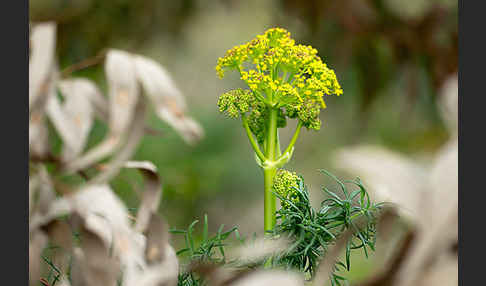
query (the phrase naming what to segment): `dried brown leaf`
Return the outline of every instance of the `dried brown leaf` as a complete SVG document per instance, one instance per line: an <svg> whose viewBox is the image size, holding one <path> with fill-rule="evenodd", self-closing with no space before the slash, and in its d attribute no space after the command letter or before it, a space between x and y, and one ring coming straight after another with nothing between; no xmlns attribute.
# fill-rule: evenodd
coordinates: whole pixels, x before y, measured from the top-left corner
<svg viewBox="0 0 486 286"><path fill-rule="evenodd" d="M408 286L417 285L425 273L433 267L438 257L442 254L450 250L453 245L457 243L457 236L458 216L457 207L448 208L449 213L441 223L430 225L430 229L426 232L419 233L414 244L408 254L407 253L408 258L404 263L403 267L400 268L397 274L397 279L395 285L400 286Z"/></svg>
<svg viewBox="0 0 486 286"><path fill-rule="evenodd" d="M107 185L93 185L89 184L84 187L73 194L59 199L53 203L51 209L58 209L46 215L43 220L37 223L41 225L63 214L67 211L79 218L81 227L94 236L103 243L104 247L110 250L113 256L120 264L120 266L123 270L123 281L133 281L146 267L144 251L145 247L145 239L143 235L134 231L131 227L126 208L120 200L111 190ZM86 261L91 261L91 257L87 254L82 254L78 253L77 258L81 265ZM94 247L102 248L97 243ZM79 266L82 268L86 266Z"/></svg>
<svg viewBox="0 0 486 286"><path fill-rule="evenodd" d="M161 263L154 264L148 267L142 272L128 282L123 285L130 286L176 286L178 282L179 265L176 254L173 248L169 244L165 244L164 257Z"/></svg>
<svg viewBox="0 0 486 286"><path fill-rule="evenodd" d="M267 286L271 285L288 286L304 286L304 279L297 274L292 272L279 270L260 270L254 272L239 279L228 285L233 286ZM320 285L325 285L323 284L317 284Z"/></svg>
<svg viewBox="0 0 486 286"><path fill-rule="evenodd" d="M117 151L124 154L111 162L109 172L104 172L93 182L102 183L113 177L124 162L129 159L137 142L133 138L133 133L138 131L138 126L135 131L132 123L135 119L137 106L142 100L139 94L138 81L142 84L148 96L156 107L158 116L170 123L189 143L193 143L202 136L203 132L199 124L185 114L185 100L166 71L154 61L119 50L110 50L107 54L105 67L109 88L109 114L108 118L110 131L106 139L98 145L79 158L65 165L65 169L69 174L90 166ZM98 95L98 112L103 117L106 112L102 107L102 101ZM121 147L125 151L119 151ZM125 140L130 141L125 144ZM142 131L146 128L143 126Z"/></svg>
<svg viewBox="0 0 486 286"><path fill-rule="evenodd" d="M130 158L139 140L134 139L140 139L139 121L141 115L145 116L145 105L141 97L139 96L140 92L137 81L132 57L129 53L117 50L108 50L106 57L105 70L109 88L109 111L108 118L109 132L105 140L93 148L87 151L84 155L73 161L66 164L65 169L67 173L72 173L90 166L116 152L118 159L112 161L108 170L101 175L97 176L95 183L99 183L113 177L124 162ZM136 118L137 110L144 112ZM143 134L143 124L142 126L142 136ZM121 147L125 150L120 151Z"/></svg>
<svg viewBox="0 0 486 286"><path fill-rule="evenodd" d="M142 271L147 267L144 259L145 239L142 235L132 230L128 217L128 213L126 208L120 200L111 190L107 185L93 185L87 187L75 194L71 200L73 208L78 215L83 218L85 228L100 237L107 247L112 249L114 257L118 259L123 270L123 279L127 284Z"/></svg>
<svg viewBox="0 0 486 286"><path fill-rule="evenodd" d="M426 190L425 185L427 181L427 171L425 167L406 157L397 153L378 146L373 146L363 145L359 146L342 148L335 152L332 159L336 167L347 171L358 176L365 182L368 187L370 195L377 201L388 202L395 204L399 213L413 222L420 222L426 206L422 205Z"/></svg>
<svg viewBox="0 0 486 286"><path fill-rule="evenodd" d="M132 122L130 122L129 129L126 135L127 137L125 142L120 147L117 151L116 155L111 159L102 172L92 179L92 182L96 184L103 183L107 182L117 175L119 170L122 168L126 161L127 161L132 157L136 150L144 134L144 129L147 109L144 97L140 97L135 109L135 114Z"/></svg>
<svg viewBox="0 0 486 286"><path fill-rule="evenodd" d="M70 283L68 278L65 277L61 277L59 281L54 285L59 286L71 286L71 283Z"/></svg>
<svg viewBox="0 0 486 286"><path fill-rule="evenodd" d="M455 286L459 284L458 273L458 262L457 257L446 256L442 258L430 269L426 272L421 280L417 285L422 286L434 285L449 286Z"/></svg>
<svg viewBox="0 0 486 286"><path fill-rule="evenodd" d="M54 220L43 228L46 232L49 238L50 245L56 247L51 258L52 263L60 270L62 277L67 275L70 263L71 254L73 247L73 236L72 231L70 227L66 221L58 220Z"/></svg>
<svg viewBox="0 0 486 286"><path fill-rule="evenodd" d="M82 152L87 140L93 121L94 114L92 104L90 101L91 96L90 93L96 92L91 85L88 85L87 82L79 80L64 80L59 83L59 88L65 99L61 104L57 96L50 96L47 105L47 110L49 117L60 136L63 140L63 144L62 159L64 162L69 161L75 158Z"/></svg>
<svg viewBox="0 0 486 286"><path fill-rule="evenodd" d="M313 285L324 285L331 275L333 273L335 264L339 255L353 235L354 232L350 229L348 229L340 234L333 246L328 249L324 257L320 262L314 278ZM366 218L362 217L358 217L354 222L358 229L362 229L365 224L366 226ZM382 221L380 217L377 222L379 226ZM383 218L387 217L382 217Z"/></svg>
<svg viewBox="0 0 486 286"><path fill-rule="evenodd" d="M37 110L47 93L51 75L54 68L54 61L56 41L56 25L52 22L46 22L34 25L31 30L31 40L29 68L29 114Z"/></svg>
<svg viewBox="0 0 486 286"><path fill-rule="evenodd" d="M169 123L175 129L176 129L183 138L188 144L193 145L199 141L204 135L204 132L201 126L195 120L191 118L186 116L182 117L178 117L172 110L168 109L158 109L157 113L159 117Z"/></svg>
<svg viewBox="0 0 486 286"><path fill-rule="evenodd" d="M117 285L117 280L120 269L118 261L110 254L110 249L102 238L95 233L81 226L80 234L81 240L81 248L75 249L72 273L73 286L83 286L102 285L113 286Z"/></svg>
<svg viewBox="0 0 486 286"><path fill-rule="evenodd" d="M186 115L186 104L181 92L177 87L175 83L169 74L161 65L150 59L145 57L136 55L134 61L138 78L144 89L146 94L150 98L156 109L157 114L161 119L165 121L175 129L182 136L184 140L190 144L197 142L203 135L202 129L198 123Z"/></svg>
<svg viewBox="0 0 486 286"><path fill-rule="evenodd" d="M284 238L272 239L265 238L261 237L253 241L250 241L242 246L237 247L231 250L226 256L229 261L237 259L243 263L248 263L257 262L268 257L282 252L286 250L290 246L290 241Z"/></svg>
<svg viewBox="0 0 486 286"><path fill-rule="evenodd" d="M132 272L133 275L127 276L125 285L163 286L173 286L177 285L178 279L179 263L175 252L168 242L168 226L164 220L157 214L151 213L149 221L144 232L146 238L145 251L145 256L147 264L146 268L139 272Z"/></svg>
<svg viewBox="0 0 486 286"><path fill-rule="evenodd" d="M328 249L325 256L323 260L320 261L318 268L316 272L313 284L317 286L321 285L325 285L334 270L334 266L339 255L352 235L352 231L348 229L343 233L342 233L333 246Z"/></svg>
<svg viewBox="0 0 486 286"><path fill-rule="evenodd" d="M42 231L38 230L30 234L29 245L29 285L39 285L39 280L41 277L41 254L43 250L47 244L48 240L46 235Z"/></svg>
<svg viewBox="0 0 486 286"><path fill-rule="evenodd" d="M128 215L126 208L120 200L111 190L107 185L87 185L75 193L58 199L52 203L48 213L44 216L36 220L32 220L30 226L31 230L35 230L39 227L48 223L61 215L70 214L74 214L82 219L81 225L92 233L97 235L104 243L108 247L112 248L113 254L121 263L126 270L125 273L136 270L140 267L144 268L146 264L144 260L145 239L142 235L132 230Z"/></svg>
<svg viewBox="0 0 486 286"><path fill-rule="evenodd" d="M165 255L166 246L168 243L168 226L164 220L160 216L156 214L152 214L149 219L149 223L145 232L146 239L146 243L145 256L148 263L151 264L162 261L165 258L166 254Z"/></svg>
<svg viewBox="0 0 486 286"><path fill-rule="evenodd" d="M135 285L154 286L163 285L168 286L177 285L179 264L175 251L168 243L168 227L164 220L159 216L155 214L152 214L146 232L145 230L146 240L146 244L145 255L148 266L128 279L126 285Z"/></svg>
<svg viewBox="0 0 486 286"><path fill-rule="evenodd" d="M35 221L39 217L45 216L51 209L51 204L55 201L56 197L53 184L51 179L44 165L40 165L37 170L35 174L32 175L32 186L29 185L29 195L31 198L31 208L32 220Z"/></svg>
<svg viewBox="0 0 486 286"><path fill-rule="evenodd" d="M125 133L130 128L130 124L134 116L136 106L140 92L137 80L135 68L133 61L132 55L126 52L112 49L108 51L106 56L105 71L109 89L109 93L110 115L109 120L110 134L113 136L118 136Z"/></svg>
<svg viewBox="0 0 486 286"><path fill-rule="evenodd" d="M71 174L91 166L97 162L105 158L110 155L117 150L121 146L123 142L121 137L115 136L108 137L99 144L89 150L81 156L65 164L64 169L66 173Z"/></svg>
<svg viewBox="0 0 486 286"><path fill-rule="evenodd" d="M166 102L168 101L172 102L172 106L173 112L182 117L186 110L186 103L181 92L178 88L168 72L158 63L153 60L143 56L137 55L133 55L137 76L138 79L141 83L147 95L157 107L162 107L165 105L171 105Z"/></svg>
<svg viewBox="0 0 486 286"><path fill-rule="evenodd" d="M448 212L455 208L457 211L458 205L458 141L456 137L443 146L436 155L430 168L428 182L427 181L428 196L423 199L427 199L429 207L424 210L424 211L429 219L428 224L437 224L444 220Z"/></svg>
<svg viewBox="0 0 486 286"><path fill-rule="evenodd" d="M144 185L145 189L142 195L141 202L137 213L137 217L135 226L135 230L139 232L143 232L146 228L152 214L156 213L159 205L162 193L162 189L160 177L159 177L156 166L152 163L148 161L127 161L124 165L125 168L134 168L139 170L143 174L144 178Z"/></svg>
<svg viewBox="0 0 486 286"><path fill-rule="evenodd" d="M48 152L49 148L48 139L48 132L45 120L45 117L42 110L38 110L31 113L29 120L29 157L44 158Z"/></svg>
<svg viewBox="0 0 486 286"><path fill-rule="evenodd" d="M45 158L47 155L49 150L48 131L46 124L46 118L45 113L46 105L48 105L49 98L55 95L55 86L58 79L58 74L56 65L55 64L46 79L42 85L42 90L38 90L39 94L34 105L29 108L29 156L32 158Z"/></svg>

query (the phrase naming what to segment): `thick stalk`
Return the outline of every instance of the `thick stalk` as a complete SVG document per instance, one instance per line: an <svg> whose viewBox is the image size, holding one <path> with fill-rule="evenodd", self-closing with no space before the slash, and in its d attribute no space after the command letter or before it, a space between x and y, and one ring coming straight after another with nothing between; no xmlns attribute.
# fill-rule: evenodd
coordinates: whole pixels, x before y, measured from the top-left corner
<svg viewBox="0 0 486 286"><path fill-rule="evenodd" d="M272 191L273 179L276 173L276 167L272 166L266 166L264 169L264 228L265 232L272 230L275 225L276 221L276 198ZM270 110L268 126L267 131L267 136L265 153L267 159L271 162L276 161L277 126L278 109L272 108Z"/></svg>
<svg viewBox="0 0 486 286"><path fill-rule="evenodd" d="M276 173L276 168L268 168L264 169L264 228L265 232L272 230L275 225L276 221L276 214L275 216L276 208L276 196L272 193L272 189L273 179Z"/></svg>

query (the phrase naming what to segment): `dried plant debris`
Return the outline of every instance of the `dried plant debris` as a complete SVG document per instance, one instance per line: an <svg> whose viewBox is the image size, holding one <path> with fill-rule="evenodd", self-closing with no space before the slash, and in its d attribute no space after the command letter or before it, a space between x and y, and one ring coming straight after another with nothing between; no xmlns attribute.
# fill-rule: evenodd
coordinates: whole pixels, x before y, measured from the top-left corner
<svg viewBox="0 0 486 286"><path fill-rule="evenodd" d="M147 225L151 220L153 215L156 214L161 198L162 194L162 187L160 178L158 174L157 169L155 165L148 161L126 161L124 167L127 168L134 168L139 170L143 174L144 178L144 184L145 190L142 195L141 200L141 204L137 215L135 229L138 231L142 231L146 229Z"/></svg>
<svg viewBox="0 0 486 286"><path fill-rule="evenodd" d="M144 134L144 124L147 111L147 107L144 98L139 98L139 101L136 106L135 111L135 116L129 127L126 140L119 145L117 152L105 166L102 171L96 177L91 180L95 183L102 183L107 182L116 176L126 161L130 159L134 154L138 145L141 141Z"/></svg>
<svg viewBox="0 0 486 286"><path fill-rule="evenodd" d="M265 286L269 285L292 286L303 286L304 282L298 274L292 272L275 270L269 270L267 271L256 271L237 280L230 284L232 286Z"/></svg>
<svg viewBox="0 0 486 286"><path fill-rule="evenodd" d="M175 129L188 144L195 144L203 135L202 127L187 114L187 107L184 97L167 71L159 64L149 58L110 48L104 55L105 61L105 73L108 85L108 93L105 97L93 81L79 78L60 78L55 57L56 23L35 23L32 28L31 43L29 94L29 148L31 157L37 162L50 161L58 165L57 169L66 174L84 173L86 169L96 166L103 160L111 159L102 173L95 177L94 184L105 183L115 176L124 163L132 157L142 137L146 131L145 119L147 112L148 104L153 105L157 115ZM103 141L89 150L85 150L88 137L93 125L95 116L108 124L108 133ZM49 150L48 139L47 119L51 122L63 143L60 158L53 157Z"/></svg>
<svg viewBox="0 0 486 286"><path fill-rule="evenodd" d="M58 123L67 125L58 131L63 139L64 147L62 154L62 162L68 162L79 156L84 151L83 149L86 144L90 130L91 130L96 112L101 113L98 106L101 106L103 98L100 92L92 81L80 79L71 79L61 81L58 86L60 93L64 96L64 101L61 108L62 112L60 113L64 120ZM70 137L62 134L61 130L65 130L67 132L71 132ZM69 138L74 140L64 140L65 137ZM55 97L51 97L51 100L57 98Z"/></svg>
<svg viewBox="0 0 486 286"><path fill-rule="evenodd" d="M175 252L168 243L167 226L157 213L162 191L160 178L154 165L149 162L130 161L146 130L146 119L149 103L153 104L160 118L168 122L190 145L195 143L203 136L202 127L187 115L187 108L182 94L163 67L150 59L118 50L108 50L105 59L105 69L108 86L107 97L91 80L79 78L60 78L55 57L56 23L39 23L32 26L31 41L29 96L29 141L30 159L29 193L30 273L30 285L38 285L40 279L46 283L61 285L121 285L171 285L177 284L178 264ZM131 224L125 207L106 184L124 167L139 169L144 176L144 188L135 224ZM108 133L102 142L86 151L86 145L95 117L108 125ZM48 141L47 121L51 122L62 143L62 149L59 156L52 154ZM57 178L66 174L80 174L87 180L85 184L65 187ZM46 171L46 163L55 163L54 175ZM47 264L51 275L45 276L43 270ZM87 169L97 173L93 176L86 176ZM40 254L49 248L49 257Z"/></svg>
<svg viewBox="0 0 486 286"><path fill-rule="evenodd" d="M40 279L42 270L41 265L41 255L43 250L47 244L48 240L47 235L41 231L37 231L30 234L29 237L29 285L38 285L39 279Z"/></svg>
<svg viewBox="0 0 486 286"><path fill-rule="evenodd" d="M56 30L56 24L52 22L47 22L34 25L31 31L30 51L31 51L29 62L29 108L30 114L41 107L48 93L49 86L51 83L53 72L55 65Z"/></svg>
<svg viewBox="0 0 486 286"><path fill-rule="evenodd" d="M227 255L229 261L235 261L234 265L235 264L244 265L251 265L260 263L269 257L275 256L286 251L291 244L291 241L285 237L280 237L268 238L261 237L263 238L257 238L246 242L245 244L234 249Z"/></svg>
<svg viewBox="0 0 486 286"><path fill-rule="evenodd" d="M365 180L372 190L370 194L374 199L387 202L394 203L397 207L401 215L412 221L420 221L420 211L424 209L422 205L422 198L425 191L422 187L426 177L426 171L425 167L417 164L411 159L405 156L380 147L367 145L361 145L341 149L336 151L333 158L336 166L353 174L359 174Z"/></svg>
<svg viewBox="0 0 486 286"><path fill-rule="evenodd" d="M167 71L161 66L151 59L141 56L134 56L134 60L138 78L142 85L146 94L151 100L156 110L157 115L179 132L186 142L192 144L198 141L204 133L198 123L186 115L186 104L184 98Z"/></svg>
<svg viewBox="0 0 486 286"><path fill-rule="evenodd" d="M110 249L101 238L100 236L84 227L81 227L79 234L81 242L81 248L75 248L72 275L73 285L117 285L117 280L119 273L118 261L110 254Z"/></svg>
<svg viewBox="0 0 486 286"><path fill-rule="evenodd" d="M166 71L159 65L153 61L143 57L130 54L126 52L117 50L111 50L107 52L105 69L109 87L109 110L108 123L110 130L105 141L89 151L83 158L68 165L67 170L71 172L87 167L115 152L120 152L125 140L133 140L133 122L137 116L136 109L137 102L143 102L141 85L147 97L155 107L157 113L161 119L166 121L175 128L188 143L193 144L199 140L203 134L201 127L192 119L185 115L186 109L185 102L180 91L176 87ZM144 130L144 126L135 128ZM126 72L127 68L131 70Z"/></svg>
<svg viewBox="0 0 486 286"><path fill-rule="evenodd" d="M391 257L394 266L363 284L366 285L382 285L383 281L393 281L393 285L405 286L416 285L432 285L425 283L431 279L438 279L437 274L442 261L447 261L447 267L456 271L449 271L449 282L457 281L457 252L451 251L457 243L458 239L457 227L458 197L458 158L457 113L458 96L457 87L457 75L453 75L443 86L439 103L442 116L448 125L451 137L435 154L434 157L420 161L377 146L359 146L343 148L335 153L333 160L338 167L351 173L360 174L369 184L372 188L371 195L379 200L383 200L393 203L402 217L406 219L410 227L404 239L412 238L410 243L406 243L407 249L397 252L398 257ZM442 258L445 253L448 258Z"/></svg>
<svg viewBox="0 0 486 286"><path fill-rule="evenodd" d="M167 225L156 213L151 215L148 223L142 232L136 232L129 219L127 209L107 185L92 185L79 190L71 195L56 199L52 204L51 211L43 219L31 221L32 244L36 246L41 244L38 234L45 231L50 240L57 245L62 246L63 252L59 252L59 258L50 260L62 274L72 273L72 279L77 279L77 285L116 285L118 280L123 281L123 285L156 285L177 280L178 264L174 251L168 243ZM74 260L75 268L69 269L65 267L67 259L66 253L70 253ZM67 215L72 228L58 219ZM79 246L71 247L74 233Z"/></svg>

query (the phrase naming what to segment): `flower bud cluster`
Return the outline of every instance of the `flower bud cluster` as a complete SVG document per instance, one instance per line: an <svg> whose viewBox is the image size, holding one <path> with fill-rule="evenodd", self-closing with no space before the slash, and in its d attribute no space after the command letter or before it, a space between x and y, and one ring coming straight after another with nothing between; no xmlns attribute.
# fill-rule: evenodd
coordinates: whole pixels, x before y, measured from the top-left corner
<svg viewBox="0 0 486 286"><path fill-rule="evenodd" d="M295 203L299 201L299 197L297 192L301 179L295 172L291 172L287 170L283 169L279 169L275 175L272 188L274 192L280 196L289 200ZM282 208L289 208L290 206L289 202L281 200L281 204Z"/></svg>

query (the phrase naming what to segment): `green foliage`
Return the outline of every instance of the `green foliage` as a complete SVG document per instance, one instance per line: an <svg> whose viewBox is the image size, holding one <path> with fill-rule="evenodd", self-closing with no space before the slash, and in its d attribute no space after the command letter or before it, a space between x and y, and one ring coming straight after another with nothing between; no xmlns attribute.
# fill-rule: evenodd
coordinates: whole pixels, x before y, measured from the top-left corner
<svg viewBox="0 0 486 286"><path fill-rule="evenodd" d="M320 170L335 180L339 185L343 194L342 198L324 186L323 190L329 197L322 202L318 211L311 206L308 191L301 176L296 180L296 175L284 170L276 177L274 189L279 190L275 195L281 200L281 207L277 212L277 224L273 231L273 236L285 236L293 241L291 247L285 252L272 259L272 265L296 269L308 274L311 278L315 273L319 261L325 257L326 249L346 230L350 228L353 232L353 236L346 245L346 263L337 262L335 269L342 268L350 270L350 252L354 249L362 249L367 258L369 249L374 250L376 229L375 224L376 213L381 207L381 203L376 204L372 203L366 190L359 179L343 182L325 170ZM366 225L362 228L354 222L358 217L365 217ZM340 285L341 276L333 273L332 284ZM349 191L345 183L349 183L359 187L355 190ZM289 189L285 193L280 189L287 185ZM292 196L282 195L284 193Z"/></svg>
<svg viewBox="0 0 486 286"><path fill-rule="evenodd" d="M193 221L186 230L171 229L169 232L175 234L183 234L185 241L185 247L177 251L177 255L188 254L188 264L199 263L207 263L211 264L222 265L226 263L224 247L226 246L225 242L232 233L234 233L237 239L242 241L236 226L223 233L224 225L221 225L215 235L209 237L208 230L208 220L206 214L204 218L202 238L198 245L196 245L196 240L194 237L194 227L199 221L197 220ZM178 280L178 286L189 286L204 285L203 279L196 274L189 270L189 271L180 272Z"/></svg>
<svg viewBox="0 0 486 286"><path fill-rule="evenodd" d="M277 223L275 227L269 234L268 239L287 237L292 243L288 249L256 264L247 265L233 261L226 262L224 248L226 239L234 232L237 239L243 242L236 227L223 233L223 224L215 235L209 238L208 234L207 215L204 221L202 239L200 243L196 248L193 234L194 228L198 221L194 221L186 230L171 230L172 233L185 234L185 247L177 252L178 256L187 252L190 263L208 263L220 265L231 263L240 267L271 267L298 270L311 279L314 275L321 260L326 259L326 253L329 247L334 244L341 234L349 229L353 234L346 245L345 262L337 261L331 279L332 285L340 285L346 279L335 272L342 270L350 271L350 255L352 250L362 249L364 255L368 257L369 250L375 251L376 215L383 203L372 203L366 189L358 178L353 181L342 181L325 170L320 170L337 182L342 192L342 197L325 187L321 190L329 197L321 202L320 208L316 210L311 205L307 188L302 177L293 172L279 169L275 177L273 188L275 195L280 199L281 207L277 212ZM179 274L179 286L203 285L203 280L190 271ZM365 223L356 223L357 218L364 218ZM352 190L348 189L347 183L358 188Z"/></svg>

